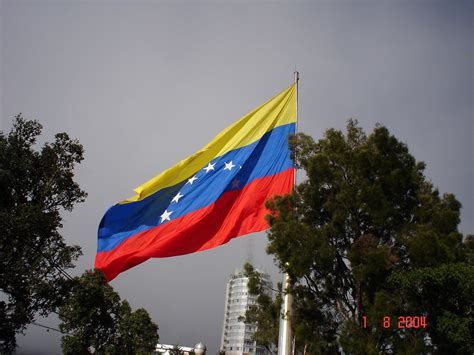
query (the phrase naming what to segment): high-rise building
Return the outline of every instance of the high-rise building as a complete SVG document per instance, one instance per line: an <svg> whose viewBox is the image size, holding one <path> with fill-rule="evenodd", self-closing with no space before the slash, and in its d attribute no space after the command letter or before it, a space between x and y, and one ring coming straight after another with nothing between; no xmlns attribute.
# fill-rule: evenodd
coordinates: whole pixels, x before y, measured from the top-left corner
<svg viewBox="0 0 474 355"><path fill-rule="evenodd" d="M221 342L221 349L227 355L266 355L267 351L262 347L258 346L251 338L257 327L253 324L246 323L244 319L246 311L250 305L255 304L256 300L256 296L248 294L248 280L243 269L237 269L231 276L226 289L225 306L224 321ZM270 276L262 271L257 270L261 275L262 280L271 287Z"/></svg>

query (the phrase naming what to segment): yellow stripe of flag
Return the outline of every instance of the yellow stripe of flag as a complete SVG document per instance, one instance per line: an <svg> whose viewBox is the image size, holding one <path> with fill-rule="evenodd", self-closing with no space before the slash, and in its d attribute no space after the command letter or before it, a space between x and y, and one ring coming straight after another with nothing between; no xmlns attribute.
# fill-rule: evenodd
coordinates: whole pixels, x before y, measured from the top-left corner
<svg viewBox="0 0 474 355"><path fill-rule="evenodd" d="M285 90L251 112L233 124L222 131L210 142L204 147L192 155L143 184L134 189L137 194L120 203L128 203L141 200L154 193L162 189L179 183L194 174L215 158L235 149L243 147L252 143L260 139L264 134L277 127L287 124L296 122L296 86L293 84Z"/></svg>

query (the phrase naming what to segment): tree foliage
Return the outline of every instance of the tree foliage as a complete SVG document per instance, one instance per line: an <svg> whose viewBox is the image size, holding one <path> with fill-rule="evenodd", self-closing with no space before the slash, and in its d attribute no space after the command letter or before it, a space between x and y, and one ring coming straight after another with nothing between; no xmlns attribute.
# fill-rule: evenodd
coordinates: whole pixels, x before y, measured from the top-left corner
<svg viewBox="0 0 474 355"><path fill-rule="evenodd" d="M104 276L100 270L85 272L80 278L76 278L69 297L64 305L60 308L59 317L61 321L60 328L62 332L67 333L61 340L63 353L70 354L88 353L91 346L99 354L143 354L153 352L158 341L158 326L151 319L147 311L141 308L132 312L129 303L125 300L121 300L117 292L107 283Z"/></svg>
<svg viewBox="0 0 474 355"><path fill-rule="evenodd" d="M304 169L307 179L297 186L293 194L274 198L266 203L271 212L268 218L270 226L268 252L273 255L280 269L290 275L293 285L291 290L295 298L293 324L298 349L306 348L307 353L336 353L342 348L346 353L363 354L377 354L381 352L411 353L434 352L472 353L473 293L472 237L464 239L457 229L460 219L460 204L452 194L441 194L423 175L425 166L410 154L406 145L391 135L386 127L378 125L368 137L355 121L349 120L346 133L333 129L327 130L323 138L316 142L310 137L300 133L290 138L292 154L298 168ZM397 316L426 316L428 327L415 329L398 329ZM382 325L384 317L390 317L390 326L386 328Z"/></svg>
<svg viewBox="0 0 474 355"><path fill-rule="evenodd" d="M81 254L80 246L67 246L58 230L62 227L61 209L71 211L75 204L84 201L86 194L74 180L74 166L83 160L83 147L77 140L73 140L65 133L56 134L53 142L44 144L39 151L34 149L37 139L41 133L42 127L37 121L27 121L19 114L15 119L12 130L7 134L0 132L0 218L0 352L5 353L12 352L16 346L15 336L25 328L38 315L45 316L62 304L70 286L62 270L74 267L73 263Z"/></svg>

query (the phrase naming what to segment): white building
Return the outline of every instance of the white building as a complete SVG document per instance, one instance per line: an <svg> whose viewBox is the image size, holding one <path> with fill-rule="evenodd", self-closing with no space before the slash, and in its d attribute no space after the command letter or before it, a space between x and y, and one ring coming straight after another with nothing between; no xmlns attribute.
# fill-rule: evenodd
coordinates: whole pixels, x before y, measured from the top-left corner
<svg viewBox="0 0 474 355"><path fill-rule="evenodd" d="M205 345L201 343L197 343L194 348L188 347L183 347L174 345L162 344L157 344L155 350L154 354L155 353L166 355L174 354L178 353L184 355L205 355L207 350Z"/></svg>
<svg viewBox="0 0 474 355"><path fill-rule="evenodd" d="M257 296L249 295L247 285L248 281L248 277L246 277L243 269L237 269L231 276L226 289L225 306L224 321L221 342L221 349L227 355L263 355L267 353L263 347L259 347L251 338L256 329L255 325L244 322L243 318L249 305L254 304ZM259 270L256 270L261 273L261 277L271 286L271 283L269 275Z"/></svg>

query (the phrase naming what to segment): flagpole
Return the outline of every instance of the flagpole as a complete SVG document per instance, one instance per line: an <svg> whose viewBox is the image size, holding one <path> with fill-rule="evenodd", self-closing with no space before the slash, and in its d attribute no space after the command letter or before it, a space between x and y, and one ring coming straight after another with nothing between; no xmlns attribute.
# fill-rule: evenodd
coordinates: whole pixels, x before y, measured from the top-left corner
<svg viewBox="0 0 474 355"><path fill-rule="evenodd" d="M294 82L296 86L296 133L298 133L298 87L299 77L299 73L300 72L296 71L294 73ZM295 187L296 185L296 168L295 170Z"/></svg>
<svg viewBox="0 0 474 355"><path fill-rule="evenodd" d="M283 292L284 296L283 303L282 316L280 320L279 338L278 345L278 355L290 355L295 346L292 346L292 338L291 323L290 316L291 318L293 298L289 291L290 286L290 279L288 273L286 272L283 279ZM299 72L295 70L294 75L294 82L296 86L296 126L295 132L298 133L298 90ZM294 185L296 188L296 173L297 171L295 167L294 181Z"/></svg>

